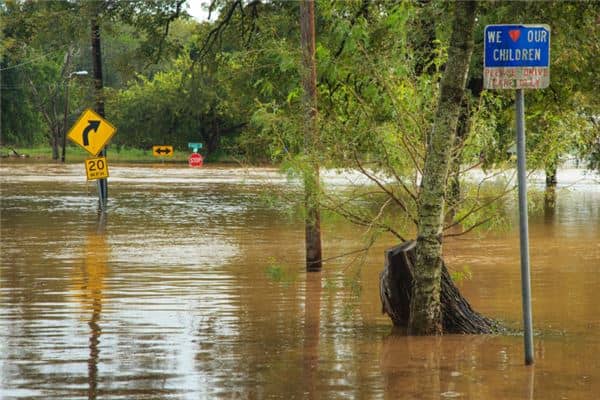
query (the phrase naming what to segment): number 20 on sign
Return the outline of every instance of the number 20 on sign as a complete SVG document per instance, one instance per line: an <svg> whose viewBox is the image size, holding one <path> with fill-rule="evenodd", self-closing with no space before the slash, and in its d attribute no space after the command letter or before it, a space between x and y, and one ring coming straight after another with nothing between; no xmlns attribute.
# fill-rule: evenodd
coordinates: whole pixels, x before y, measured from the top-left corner
<svg viewBox="0 0 600 400"><path fill-rule="evenodd" d="M96 157L94 158L89 158L85 160L87 180L92 180L108 178L109 177L108 168L106 157Z"/></svg>

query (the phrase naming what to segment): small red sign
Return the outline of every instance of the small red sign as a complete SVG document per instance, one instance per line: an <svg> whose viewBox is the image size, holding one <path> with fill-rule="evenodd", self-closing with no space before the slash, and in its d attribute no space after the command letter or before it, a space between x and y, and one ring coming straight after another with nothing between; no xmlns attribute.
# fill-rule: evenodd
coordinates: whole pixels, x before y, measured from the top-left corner
<svg viewBox="0 0 600 400"><path fill-rule="evenodd" d="M201 154L197 153L192 153L189 157L188 159L188 163L190 167L202 167L203 163L203 158Z"/></svg>

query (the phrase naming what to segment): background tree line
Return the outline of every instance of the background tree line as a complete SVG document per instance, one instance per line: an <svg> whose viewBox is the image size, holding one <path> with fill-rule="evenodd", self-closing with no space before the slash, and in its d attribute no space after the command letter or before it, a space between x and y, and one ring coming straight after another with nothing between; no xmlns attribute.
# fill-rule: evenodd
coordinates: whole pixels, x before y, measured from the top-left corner
<svg viewBox="0 0 600 400"><path fill-rule="evenodd" d="M89 39L89 13L95 2L101 9L107 116L119 129L112 146L143 148L167 143L183 149L188 141L204 141L208 153L230 153L241 159L279 161L298 153L303 145L298 127L301 95L298 2L281 1L212 1L213 21L198 22L186 15L182 0L76 2L57 0L50 1L10 0L0 5L2 25L0 56L2 100L2 144L28 146L54 142L62 133L66 86L70 84L68 126L82 109L93 104L90 78L70 75L74 71L91 70ZM323 159L344 166L354 153L381 155L380 145L389 148L402 139L416 148L424 143L423 127L431 123L440 77L445 65L450 31L450 3L437 1L316 1L318 92ZM492 1L481 3L475 30L475 45L468 83L469 97L465 105L473 134L462 146L460 158L481 159L486 166L505 161L513 142L511 91L481 91L482 27L499 21L548 23L552 26L551 88L527 93L529 165L551 171L567 153L597 168L599 160L598 96L594 92L599 75L597 62L599 5L594 2L517 3ZM398 138L397 131L404 132L411 137ZM396 154L399 161L412 154Z"/></svg>

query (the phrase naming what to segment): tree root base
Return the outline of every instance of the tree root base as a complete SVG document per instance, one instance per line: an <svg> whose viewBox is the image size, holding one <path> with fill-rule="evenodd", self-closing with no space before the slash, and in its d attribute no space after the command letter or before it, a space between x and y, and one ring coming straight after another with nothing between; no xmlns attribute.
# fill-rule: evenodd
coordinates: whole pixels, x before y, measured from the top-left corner
<svg viewBox="0 0 600 400"><path fill-rule="evenodd" d="M395 327L407 327L410 314L410 303L413 281L413 269L415 258L416 241L407 241L386 251L386 260L384 269L380 274L380 293L382 304L382 312L389 315ZM440 299L442 310L442 325L444 333L453 334L489 334L498 333L503 330L499 323L474 311L468 302L462 295L452 280L444 262L442 270Z"/></svg>

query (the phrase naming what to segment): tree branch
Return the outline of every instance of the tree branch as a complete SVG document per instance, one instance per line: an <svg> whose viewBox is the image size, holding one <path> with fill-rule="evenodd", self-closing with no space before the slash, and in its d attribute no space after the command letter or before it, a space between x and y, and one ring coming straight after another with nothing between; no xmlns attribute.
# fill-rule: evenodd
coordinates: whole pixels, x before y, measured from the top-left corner
<svg viewBox="0 0 600 400"><path fill-rule="evenodd" d="M496 196L490 200L481 204L477 207L478 203L474 204L471 208L467 213L457 220L448 225L443 228L444 231L458 225L471 215L491 205L514 190L516 186L514 185L508 189L510 181L505 187L504 191L500 193L500 195ZM480 182L477 192L476 198L479 199L479 195L481 186L488 177Z"/></svg>
<svg viewBox="0 0 600 400"><path fill-rule="evenodd" d="M322 203L321 206L325 209L338 214L352 223L361 226L369 227L369 229L374 226L392 234L402 241L406 240L403 236L394 229L388 225L382 223L376 222L372 219L368 219L353 212L338 204L333 207L326 203ZM329 199L332 203L336 203L328 195L324 194L322 195Z"/></svg>
<svg viewBox="0 0 600 400"><path fill-rule="evenodd" d="M467 229L459 233L443 234L444 238L460 236L464 235L468 233L479 226L480 226L488 222L493 219L493 217L489 217L485 219L478 222Z"/></svg>
<svg viewBox="0 0 600 400"><path fill-rule="evenodd" d="M354 158L357 165L361 172L368 178L373 182L391 198L397 203L400 207L408 216L415 225L418 224L416 219L408 209L402 200L395 196L392 191L388 189L376 178L367 172L362 165L359 160L357 156L356 152L354 152Z"/></svg>
<svg viewBox="0 0 600 400"><path fill-rule="evenodd" d="M382 146L387 165L398 182L408 195L412 198L415 203L417 202L417 198L416 194L411 191L406 185L396 171L392 166L389 158L389 154L386 147Z"/></svg>
<svg viewBox="0 0 600 400"><path fill-rule="evenodd" d="M208 34L205 40L203 45L199 51L199 59L205 56L216 41L217 38L222 32L229 23L233 15L235 10L238 6L242 8L241 0L236 0L232 3L231 3L229 8L225 14L224 18L220 20L216 27L211 30ZM212 3L211 8L212 10Z"/></svg>

